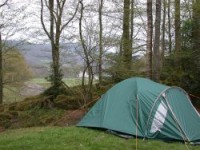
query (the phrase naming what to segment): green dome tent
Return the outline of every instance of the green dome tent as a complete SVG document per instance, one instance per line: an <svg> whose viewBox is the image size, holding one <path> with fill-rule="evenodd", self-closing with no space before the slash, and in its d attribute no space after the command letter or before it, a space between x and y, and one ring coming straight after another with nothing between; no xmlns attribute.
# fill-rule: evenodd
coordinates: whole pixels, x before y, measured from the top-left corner
<svg viewBox="0 0 200 150"><path fill-rule="evenodd" d="M126 134L143 138L151 138L173 140L180 140L185 142L189 142L196 143L200 142L200 115L193 106L187 93L182 89L178 87L172 87L160 84L152 81L148 79L136 77L137 78L133 78L127 79L119 83L114 86L104 94L83 118L78 124L77 126L90 127L101 128L124 134Z"/></svg>

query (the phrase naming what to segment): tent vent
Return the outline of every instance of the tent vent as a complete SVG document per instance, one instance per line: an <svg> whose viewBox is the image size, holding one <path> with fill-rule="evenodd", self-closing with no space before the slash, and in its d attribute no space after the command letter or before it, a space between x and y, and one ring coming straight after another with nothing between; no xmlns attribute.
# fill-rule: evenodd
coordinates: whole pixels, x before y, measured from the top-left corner
<svg viewBox="0 0 200 150"><path fill-rule="evenodd" d="M167 117L167 112L168 108L167 107L164 103L163 100L159 105L154 117L151 127L150 132L152 133L156 133L154 132L160 131L161 127L162 128L165 121L166 115Z"/></svg>

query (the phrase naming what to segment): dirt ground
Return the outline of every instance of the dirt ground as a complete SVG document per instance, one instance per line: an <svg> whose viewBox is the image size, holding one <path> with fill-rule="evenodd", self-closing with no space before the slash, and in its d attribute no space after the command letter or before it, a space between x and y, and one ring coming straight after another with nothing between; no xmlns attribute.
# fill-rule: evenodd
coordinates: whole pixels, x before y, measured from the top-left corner
<svg viewBox="0 0 200 150"><path fill-rule="evenodd" d="M21 88L20 93L22 96L27 97L38 95L43 92L44 92L45 88L42 86L38 84L29 82L25 82L23 87Z"/></svg>
<svg viewBox="0 0 200 150"><path fill-rule="evenodd" d="M82 118L87 112L87 110L85 109L79 109L75 110L68 110L64 113L62 118L61 118L52 124L54 125L65 126L69 126L76 125Z"/></svg>

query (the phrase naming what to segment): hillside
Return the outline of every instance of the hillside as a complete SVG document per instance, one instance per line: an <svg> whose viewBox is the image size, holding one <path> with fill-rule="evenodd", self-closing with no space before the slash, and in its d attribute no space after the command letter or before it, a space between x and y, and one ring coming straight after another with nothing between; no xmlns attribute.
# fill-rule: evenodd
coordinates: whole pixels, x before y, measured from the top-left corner
<svg viewBox="0 0 200 150"><path fill-rule="evenodd" d="M36 77L46 77L49 73L51 60L52 56L51 51L51 45L49 44L34 44L25 42L15 41L7 41L8 45L11 46L17 47L18 51L23 54L24 57L27 63L31 68ZM72 77L74 77L80 70L83 64L83 60L81 56L81 50L80 46L76 43L62 43L61 46L60 58L63 70L65 76Z"/></svg>

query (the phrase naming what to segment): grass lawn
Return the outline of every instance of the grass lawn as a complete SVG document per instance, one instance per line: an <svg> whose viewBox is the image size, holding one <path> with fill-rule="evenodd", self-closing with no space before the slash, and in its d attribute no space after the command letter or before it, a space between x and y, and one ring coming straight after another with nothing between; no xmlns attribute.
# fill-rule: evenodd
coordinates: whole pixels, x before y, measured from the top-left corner
<svg viewBox="0 0 200 150"><path fill-rule="evenodd" d="M128 140L100 131L89 129L74 127L37 127L35 128L29 128L13 130L8 130L4 132L0 133L0 150L135 150L136 148L135 143L136 145L136 139L130 139ZM138 150L187 150L186 146L182 143L166 143L161 141L155 140L138 140ZM199 150L200 146L194 146L188 145L189 150Z"/></svg>

